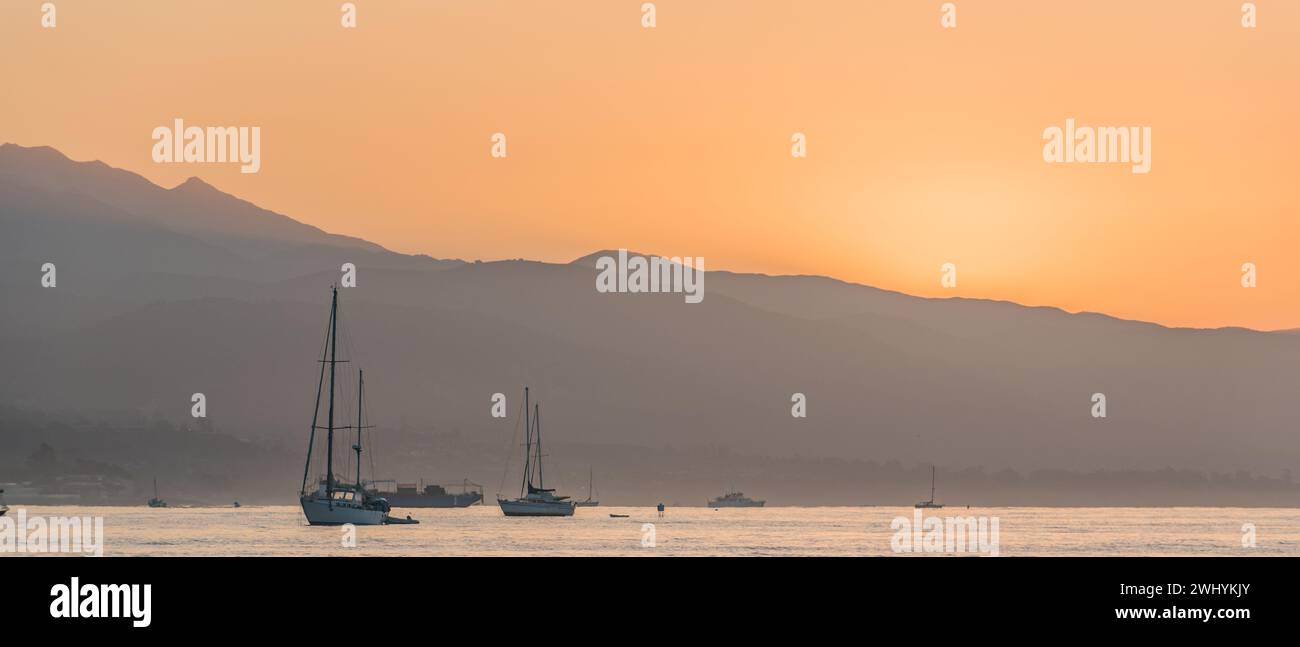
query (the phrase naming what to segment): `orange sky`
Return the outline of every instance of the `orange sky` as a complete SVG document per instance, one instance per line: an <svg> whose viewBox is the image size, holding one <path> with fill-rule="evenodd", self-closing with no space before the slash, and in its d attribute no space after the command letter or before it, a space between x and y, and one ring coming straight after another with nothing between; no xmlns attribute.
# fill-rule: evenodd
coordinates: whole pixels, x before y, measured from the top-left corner
<svg viewBox="0 0 1300 647"><path fill-rule="evenodd" d="M56 0L58 27L41 29L40 0L0 3L0 141L54 146L75 159L100 159L169 187L194 174L228 192L330 231L363 237L400 251L444 257L569 260L600 248L624 247L669 255L704 256L709 269L823 274L920 295L986 297L1190 326L1300 327L1300 3L1261 0L1257 29L1240 27L1240 0L1041 1L957 0L957 29L941 29L939 0L660 0L655 29L641 29L641 0L357 0L359 27L343 30L336 0L189 0L182 2ZM240 174L237 165L154 164L150 132L180 116L190 125L261 125L262 165L258 174ZM1091 126L1151 126L1153 161L1149 175L1131 174L1127 165L1045 164L1042 131L1069 118ZM508 159L491 159L489 137L498 130L508 135ZM793 132L808 134L808 159L789 156ZM1259 288L1240 288L1240 265L1258 266ZM941 289L939 267L957 263L958 288Z"/></svg>

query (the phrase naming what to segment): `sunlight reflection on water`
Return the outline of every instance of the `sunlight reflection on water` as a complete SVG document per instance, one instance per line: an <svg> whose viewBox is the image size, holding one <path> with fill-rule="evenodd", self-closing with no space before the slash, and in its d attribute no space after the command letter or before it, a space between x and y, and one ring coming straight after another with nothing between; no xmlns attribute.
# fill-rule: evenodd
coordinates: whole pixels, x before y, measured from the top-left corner
<svg viewBox="0 0 1300 647"><path fill-rule="evenodd" d="M256 555L291 556L324 555L617 555L640 556L703 555L892 555L890 522L897 516L913 519L912 508L872 507L774 507L751 509L670 508L663 519L651 508L606 507L580 508L573 518L532 519L503 517L496 505L454 510L440 509L404 510L421 524L357 528L357 547L344 548L340 527L308 527L297 506L248 506L241 508L187 508L24 506L28 516L104 516L105 556ZM1300 555L1300 511L1288 509L1228 508L956 508L928 512L928 516L986 516L999 518L1000 555L1213 555L1236 556ZM1242 524L1256 526L1256 548L1242 548ZM655 547L642 547L642 523L655 523ZM629 514L629 518L609 518L610 513Z"/></svg>

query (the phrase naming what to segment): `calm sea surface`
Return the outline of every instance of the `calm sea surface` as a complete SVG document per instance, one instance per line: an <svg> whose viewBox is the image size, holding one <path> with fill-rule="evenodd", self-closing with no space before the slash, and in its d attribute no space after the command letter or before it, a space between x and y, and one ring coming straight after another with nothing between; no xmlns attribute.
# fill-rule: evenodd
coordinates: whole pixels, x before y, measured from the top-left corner
<svg viewBox="0 0 1300 647"><path fill-rule="evenodd" d="M912 508L864 507L777 507L746 509L669 508L661 519L653 508L601 507L579 509L573 518L504 518L495 505L453 510L443 509L404 510L421 524L356 528L356 547L343 547L344 530L336 527L309 527L297 506L225 508L192 508L11 506L11 518L23 507L28 517L99 516L103 518L105 556L263 555L278 556L333 555L429 556L547 555L708 556L893 555L891 522L898 516L913 522ZM998 519L998 552L1003 556L1042 555L1220 555L1231 556L1300 555L1300 509L1229 508L947 508L926 513L926 517L974 516ZM1244 524L1253 524L1255 548L1243 548ZM609 513L628 514L629 518L611 518Z"/></svg>

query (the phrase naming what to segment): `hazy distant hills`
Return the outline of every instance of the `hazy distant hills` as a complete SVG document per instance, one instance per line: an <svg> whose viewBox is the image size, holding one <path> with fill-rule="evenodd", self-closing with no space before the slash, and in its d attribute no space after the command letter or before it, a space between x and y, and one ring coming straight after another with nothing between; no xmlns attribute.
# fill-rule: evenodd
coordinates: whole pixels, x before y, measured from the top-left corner
<svg viewBox="0 0 1300 647"><path fill-rule="evenodd" d="M398 254L363 240L330 234L218 191L195 178L170 190L101 163L72 162L52 149L0 146L0 357L0 403L33 410L136 411L184 423L194 391L207 394L210 418L220 430L305 443L328 308L328 287L345 261L358 265L358 287L340 290L340 299L356 365L366 369L372 418L381 425L457 432L486 443L508 444L515 423L489 417L491 393L506 393L513 417L524 383L541 399L547 437L563 445L596 443L663 448L714 445L745 453L1028 469L1185 468L1277 474L1300 459L1297 394L1300 389L1300 335L1239 330L1187 330L990 301L923 299L821 277L707 273L704 303L687 305L681 295L598 294L590 256L568 264L510 261L477 263ZM1093 392L1106 393L1109 417L1101 421L1089 415ZM792 392L808 395L808 419L790 417ZM58 288L41 288L40 267L56 263ZM735 475L718 474L718 486L730 484Z"/></svg>

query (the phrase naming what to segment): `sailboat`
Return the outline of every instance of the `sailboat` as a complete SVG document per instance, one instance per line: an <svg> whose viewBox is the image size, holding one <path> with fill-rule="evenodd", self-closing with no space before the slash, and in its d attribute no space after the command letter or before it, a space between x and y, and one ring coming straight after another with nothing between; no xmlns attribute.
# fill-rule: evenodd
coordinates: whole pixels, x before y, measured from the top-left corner
<svg viewBox="0 0 1300 647"><path fill-rule="evenodd" d="M347 484L336 479L333 468L333 451L335 430L349 427L335 427L335 389L337 338L338 308L337 287L331 286L332 298L328 328L327 347L322 362L306 462L299 501L310 525L377 525L385 523L389 507L384 499L367 496L361 480L361 452L362 410L363 373L358 373L358 400L357 443L351 448L356 452L357 470L355 483ZM307 480L310 469L315 432L321 428L327 431L326 476L314 492L307 492ZM329 384L326 427L317 426L322 391L324 386L326 365L328 366Z"/></svg>
<svg viewBox="0 0 1300 647"><path fill-rule="evenodd" d="M918 509L938 509L943 507L943 505L935 502L935 467L932 465L932 480L931 495L928 500L916 503L914 507Z"/></svg>
<svg viewBox="0 0 1300 647"><path fill-rule="evenodd" d="M158 496L157 481L156 476L153 480L154 495L148 502L148 506L152 508L163 508L167 507L167 503Z"/></svg>
<svg viewBox="0 0 1300 647"><path fill-rule="evenodd" d="M539 406L534 407L531 419L529 415L529 391L525 386L525 407L526 447L523 479L519 499L502 499L498 494L498 503L505 516L572 516L577 505L566 496L556 496L554 489L544 488L542 461L542 449L539 413ZM532 482L536 472L537 483Z"/></svg>
<svg viewBox="0 0 1300 647"><path fill-rule="evenodd" d="M575 504L578 507L594 507L599 505L599 501L593 498L595 494L593 483L594 482L593 473L589 467L589 474L588 495L586 499L581 501L576 501Z"/></svg>
<svg viewBox="0 0 1300 647"><path fill-rule="evenodd" d="M5 503L3 493L4 495L4 490L0 488L0 516L4 516L8 512L9 508Z"/></svg>

